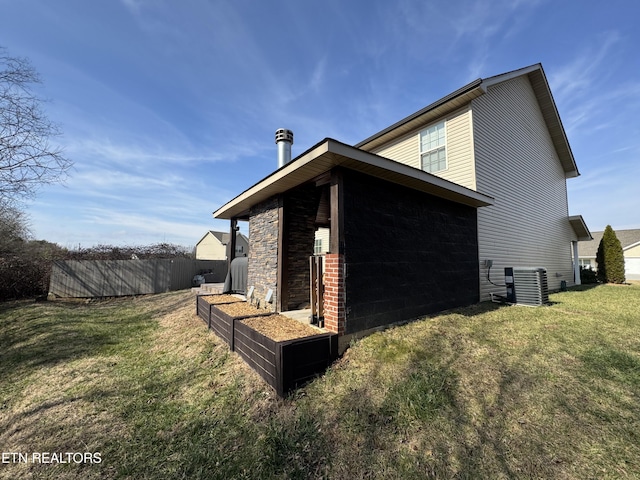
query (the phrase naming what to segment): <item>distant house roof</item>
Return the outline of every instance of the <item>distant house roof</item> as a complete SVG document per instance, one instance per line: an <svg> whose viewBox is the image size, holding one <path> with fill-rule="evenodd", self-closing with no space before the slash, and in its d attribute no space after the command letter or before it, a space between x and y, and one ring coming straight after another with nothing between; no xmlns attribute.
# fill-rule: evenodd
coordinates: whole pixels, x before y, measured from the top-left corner
<svg viewBox="0 0 640 480"><path fill-rule="evenodd" d="M586 242L580 242L578 249L580 257L595 258L596 256L597 250L603 235L603 230L598 232L592 232L593 240ZM640 229L632 229L628 230L615 230L616 236L620 240L623 250L631 248L640 244Z"/></svg>
<svg viewBox="0 0 640 480"><path fill-rule="evenodd" d="M227 245L229 241L230 237L230 232L222 232L210 230L196 243L196 245L200 244L209 234L211 234L220 241L221 245ZM237 232L237 237L241 238L248 242L248 238L240 232Z"/></svg>
<svg viewBox="0 0 640 480"><path fill-rule="evenodd" d="M540 63L485 79L478 79L468 84L435 102L377 133L354 146L364 150L370 151L391 140L408 133L431 121L439 118L467 104L472 100L486 93L487 89L496 84L524 75L528 76L537 99L543 116L560 161L567 177L577 177L579 172L564 129L545 74Z"/></svg>
<svg viewBox="0 0 640 480"><path fill-rule="evenodd" d="M247 218L251 207L276 195L287 191L312 180L338 166L342 166L354 170L417 190L459 203L479 207L493 204L493 198L423 171L350 146L332 139L327 138L280 168L221 207L212 214L216 218L228 219L235 218Z"/></svg>

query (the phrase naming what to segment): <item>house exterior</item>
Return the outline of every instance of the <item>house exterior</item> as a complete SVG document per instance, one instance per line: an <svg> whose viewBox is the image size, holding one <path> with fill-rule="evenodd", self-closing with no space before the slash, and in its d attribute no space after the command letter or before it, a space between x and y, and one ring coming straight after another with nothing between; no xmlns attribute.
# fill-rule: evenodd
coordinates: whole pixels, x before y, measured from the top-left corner
<svg viewBox="0 0 640 480"><path fill-rule="evenodd" d="M577 254L577 243L592 238L581 216L569 216L566 180L578 176L579 172L551 94L542 66L538 64L529 67L474 82L361 142L356 147L415 167L495 198L493 206L478 210L478 236L481 271L479 281L482 301L497 288L487 279L502 285L504 267L515 266L545 267L550 289L559 289L563 279L570 285L580 282ZM492 261L491 271L486 267L488 259Z"/></svg>
<svg viewBox="0 0 640 480"><path fill-rule="evenodd" d="M620 241L622 246L625 263L625 276L627 280L640 280L640 229L630 229L628 230L616 230L615 232L617 237ZM580 242L578 256L580 265L593 270L597 270L596 254L604 231L593 232L593 241Z"/></svg>
<svg viewBox="0 0 640 480"><path fill-rule="evenodd" d="M347 337L396 322L490 298L490 292L504 293L503 284L505 266L545 267L551 289L559 289L563 279L570 285L579 282L577 243L592 238L582 218L568 214L566 180L579 174L541 65L534 66L473 82L353 146L325 139L215 211L213 217L230 219L232 235L238 220L248 220L251 244L248 262L248 281L259 297L269 290L274 293L272 309L279 311L293 310L310 299L309 255L324 249L324 327ZM328 235L328 248L323 246L322 235Z"/></svg>
<svg viewBox="0 0 640 480"><path fill-rule="evenodd" d="M196 259L201 260L227 260L227 250L230 239L230 233L226 232L213 231L209 231L197 242L195 250ZM243 256L248 254L249 244L248 238L238 231L236 238L236 252L235 256Z"/></svg>

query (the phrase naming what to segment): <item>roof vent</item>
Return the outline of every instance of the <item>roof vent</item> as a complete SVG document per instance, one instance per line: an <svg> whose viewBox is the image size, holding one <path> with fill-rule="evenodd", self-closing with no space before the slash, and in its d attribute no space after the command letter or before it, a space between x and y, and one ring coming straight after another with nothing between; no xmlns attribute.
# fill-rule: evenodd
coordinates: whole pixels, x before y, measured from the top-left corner
<svg viewBox="0 0 640 480"><path fill-rule="evenodd" d="M275 141L278 147L278 168L280 168L291 161L291 146L293 143L293 131L286 129L282 128L275 131Z"/></svg>

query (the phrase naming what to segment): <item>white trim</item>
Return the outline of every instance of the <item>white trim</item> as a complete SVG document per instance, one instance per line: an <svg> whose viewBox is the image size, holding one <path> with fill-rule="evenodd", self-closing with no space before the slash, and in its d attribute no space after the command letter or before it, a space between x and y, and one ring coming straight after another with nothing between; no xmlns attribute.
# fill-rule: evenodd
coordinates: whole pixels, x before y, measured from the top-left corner
<svg viewBox="0 0 640 480"><path fill-rule="evenodd" d="M623 247L623 251L628 250L640 245L640 241L638 242L636 242L625 247ZM635 257L629 257L632 258L637 258Z"/></svg>

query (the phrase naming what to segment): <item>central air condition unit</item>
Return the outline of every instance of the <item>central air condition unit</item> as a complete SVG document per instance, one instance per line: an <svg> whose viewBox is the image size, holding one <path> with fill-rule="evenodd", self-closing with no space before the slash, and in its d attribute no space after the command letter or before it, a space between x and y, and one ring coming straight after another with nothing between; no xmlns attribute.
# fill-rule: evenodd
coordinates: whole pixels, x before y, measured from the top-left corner
<svg viewBox="0 0 640 480"><path fill-rule="evenodd" d="M546 270L542 268L510 267L505 267L505 282L507 289L507 301L511 303L533 306L545 305L549 303L548 285Z"/></svg>

